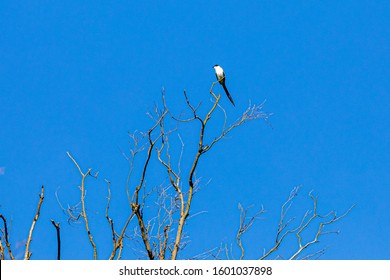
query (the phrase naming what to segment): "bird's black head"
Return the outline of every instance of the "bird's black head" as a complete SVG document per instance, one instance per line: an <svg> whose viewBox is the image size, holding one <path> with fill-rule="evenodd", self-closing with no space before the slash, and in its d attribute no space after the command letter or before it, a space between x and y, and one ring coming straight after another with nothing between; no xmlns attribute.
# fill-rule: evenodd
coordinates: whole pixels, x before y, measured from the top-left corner
<svg viewBox="0 0 390 280"><path fill-rule="evenodd" d="M218 64L215 64L212 68L219 66Z"/></svg>

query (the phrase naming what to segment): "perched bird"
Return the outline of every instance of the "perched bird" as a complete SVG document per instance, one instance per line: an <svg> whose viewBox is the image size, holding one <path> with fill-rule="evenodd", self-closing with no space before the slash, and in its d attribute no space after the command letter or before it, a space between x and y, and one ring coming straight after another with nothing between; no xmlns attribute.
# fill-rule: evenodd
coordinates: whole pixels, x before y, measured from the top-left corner
<svg viewBox="0 0 390 280"><path fill-rule="evenodd" d="M229 99L234 106L235 106L235 104L225 84L225 74L223 68L216 64L216 65L213 66L218 81L222 86L223 87L226 94Z"/></svg>

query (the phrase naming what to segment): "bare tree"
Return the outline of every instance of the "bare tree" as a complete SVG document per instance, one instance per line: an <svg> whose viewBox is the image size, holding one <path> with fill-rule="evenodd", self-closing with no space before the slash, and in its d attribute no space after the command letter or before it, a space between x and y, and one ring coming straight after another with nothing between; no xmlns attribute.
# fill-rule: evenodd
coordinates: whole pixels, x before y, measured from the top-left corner
<svg viewBox="0 0 390 280"><path fill-rule="evenodd" d="M122 259L125 239L140 245L139 254L149 259L180 259L179 253L186 247L190 237L185 228L190 218L197 214L191 212L195 193L200 190L200 178L196 176L199 165L204 159L204 155L211 152L217 144L234 130L250 121L261 120L267 121L271 115L263 111L264 102L258 105L250 105L235 121L228 123L227 113L220 104L221 96L213 92L214 86L219 82L213 82L210 89L210 106L204 110L200 104L194 105L184 90L186 113L177 116L169 109L163 90L161 105L155 105L154 111L148 114L152 121L151 127L144 133L137 132L130 134L131 146L129 153L121 151L130 166L124 191L127 196L130 212L123 225L118 227L110 213L111 205L111 182L107 179L107 203L105 209L105 217L111 232L112 250L109 255L109 259ZM318 243L321 235L328 234L324 230L327 225L335 223L349 213L350 209L341 216L337 216L335 210L323 216L317 213L317 198L310 193L310 197L313 202L313 209L305 213L298 226L291 228L294 219L286 217L299 188L294 188L287 200L282 206L280 222L276 232L275 243L269 250L260 255L258 259L265 259L273 256L280 247L286 236L295 234L298 242L298 249L288 258L315 258L323 253L324 249L302 257L303 252L313 244ZM90 177L97 178L98 173L92 174L92 168L83 170L73 156L67 151L68 156L76 167L81 177L80 189L80 203L64 208L56 194L60 206L68 217L69 221L79 221L85 224L85 231L92 249L94 259L98 259L97 247L92 234L93 230L90 226L86 204L86 180ZM248 215L248 208L239 205L240 217L237 234L235 240L240 253L239 259L245 259L244 235L265 212L263 207L252 216ZM201 253L192 259L209 258L218 259L223 258L230 259L234 258L233 245L222 244L217 247ZM6 219L1 215L4 223L0 245L0 257L13 259ZM190 126L197 138L195 144L186 146L179 132L182 125ZM25 259L30 259L31 255L29 248L35 224L39 217L39 212L43 199L43 187L37 209L26 246ZM307 242L303 242L302 235L315 220L321 220L313 239ZM223 119L218 132L210 128L211 119L218 111L222 113ZM60 259L61 240L59 224L51 220L57 235L57 259ZM148 179L157 169L165 175L157 182ZM140 172L134 172L137 163Z"/></svg>

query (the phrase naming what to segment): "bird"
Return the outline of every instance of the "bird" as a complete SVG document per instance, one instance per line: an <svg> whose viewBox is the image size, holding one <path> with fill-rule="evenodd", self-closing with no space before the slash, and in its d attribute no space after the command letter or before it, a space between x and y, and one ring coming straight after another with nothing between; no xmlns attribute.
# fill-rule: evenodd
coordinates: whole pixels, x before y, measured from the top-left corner
<svg viewBox="0 0 390 280"><path fill-rule="evenodd" d="M222 86L223 87L226 94L229 99L233 105L234 107L235 105L235 104L225 84L225 75L224 71L222 67L216 64L216 65L213 66L218 81Z"/></svg>

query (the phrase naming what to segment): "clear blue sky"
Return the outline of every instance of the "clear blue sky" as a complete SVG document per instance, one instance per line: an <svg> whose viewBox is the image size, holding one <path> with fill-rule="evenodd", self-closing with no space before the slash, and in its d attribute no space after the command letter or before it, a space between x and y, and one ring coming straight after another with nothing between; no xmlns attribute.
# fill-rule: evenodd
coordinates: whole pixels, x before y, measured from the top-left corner
<svg viewBox="0 0 390 280"><path fill-rule="evenodd" d="M198 172L204 183L210 181L197 195L193 212L208 211L191 219L188 230L191 241L181 257L189 257L224 243L233 243L239 220L238 203L259 208L263 205L268 210L263 220L258 221L244 240L249 258L255 258L272 245L281 205L295 185L302 185L294 215L298 216L311 206L306 194L313 190L319 197L319 209L323 214L332 209L342 213L355 203L356 208L333 228L342 230L339 235L325 236L321 246L330 246L324 259L390 259L390 214L389 210L390 162L390 3L386 1L199 1L186 4L173 1L134 3L127 1L87 1L70 3L2 1L0 9L0 212L7 217L11 226L11 242L19 258L35 211L41 184L46 186L46 196L31 248L35 260L56 258L55 233L49 219L62 222L63 258L90 258L92 253L82 224L68 225L55 197L57 190L64 205L77 203L78 172L65 153L70 151L84 170L90 167L100 172L98 180L89 179L87 197L91 213L91 229L100 249L100 258L107 258L111 243L109 229L104 217L106 189L104 178L111 180L113 196L112 215L120 225L122 216L128 215L124 186L127 174L127 165L118 148L128 150L128 131L145 131L152 123L146 115L160 99L161 87L165 88L167 101L177 113L185 107L182 97L184 87L194 104L202 100L205 107L209 100L208 89L215 78L212 66L217 63L223 66L227 75L227 84L236 104L235 109L223 95L222 102L232 120L246 109L249 102L259 103L266 99L265 111L274 113L271 119L272 128L262 121L251 123L238 129L206 156Z"/></svg>

